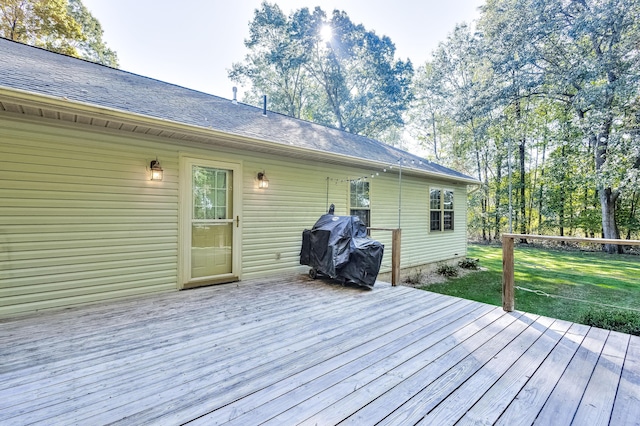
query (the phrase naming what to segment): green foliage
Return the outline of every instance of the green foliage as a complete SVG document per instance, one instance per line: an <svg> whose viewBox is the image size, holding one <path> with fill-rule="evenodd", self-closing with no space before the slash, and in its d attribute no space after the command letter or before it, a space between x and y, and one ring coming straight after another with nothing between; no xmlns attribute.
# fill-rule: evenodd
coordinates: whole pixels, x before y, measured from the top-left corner
<svg viewBox="0 0 640 426"><path fill-rule="evenodd" d="M112 66L117 66L117 58L115 52L107 48L102 39L103 32L99 23L90 13L80 0L18 0L0 0L0 36L19 42L36 46L57 52Z"/></svg>
<svg viewBox="0 0 640 426"><path fill-rule="evenodd" d="M244 43L249 51L242 63L233 64L228 77L241 84L251 83L252 88L244 101L256 102L263 93L269 96L271 109L296 117L310 120L358 134L374 137L385 135L391 129L404 123L402 115L411 97L409 87L413 72L412 63L394 59L395 47L388 37L381 37L352 22L345 12L334 10L330 17L318 6L312 12L307 8L298 9L286 17L277 5L264 2L256 11L249 27L250 37ZM322 29L328 26L332 29L332 36L324 40Z"/></svg>
<svg viewBox="0 0 640 426"><path fill-rule="evenodd" d="M464 269L474 270L478 270L479 268L479 259L467 258L458 262L458 266Z"/></svg>
<svg viewBox="0 0 640 426"><path fill-rule="evenodd" d="M484 184L470 199L469 215L470 235L485 241L499 238L511 219L513 232L575 235L603 235L608 238L623 237L632 238L640 236L637 198L640 170L640 58L637 53L640 42L640 2L633 0L568 2L557 0L489 0L484 7L475 34L463 25L458 26L438 48L431 60L418 69L413 86L416 100L410 112L412 132L437 161L478 178Z"/></svg>
<svg viewBox="0 0 640 426"><path fill-rule="evenodd" d="M449 278L456 277L458 276L458 271L456 267L451 265L445 264L441 264L436 268L436 272L439 274Z"/></svg>
<svg viewBox="0 0 640 426"><path fill-rule="evenodd" d="M260 9L255 10L253 21L249 25L250 37L245 40L245 45L249 50L243 63L235 63L229 71L230 79L241 84L251 83L252 88L245 100L249 102L258 103L260 98L264 94L268 95L271 109L299 118L306 117L309 113L306 108L309 96L314 91L308 86L311 82L304 70L303 65L307 60L308 53L305 48L303 41L304 34L300 31L294 31L287 18L278 6L263 2Z"/></svg>
<svg viewBox="0 0 640 426"><path fill-rule="evenodd" d="M579 322L590 326L617 331L620 332L640 336L640 313L635 311L619 310L590 309L580 317Z"/></svg>
<svg viewBox="0 0 640 426"><path fill-rule="evenodd" d="M83 37L75 41L79 57L91 61L116 68L119 66L116 52L107 47L106 43L102 39L104 32L100 23L89 11L84 5L81 0L69 0L67 10L69 15L80 25Z"/></svg>
<svg viewBox="0 0 640 426"><path fill-rule="evenodd" d="M83 36L80 25L67 13L67 0L0 0L0 35L12 40L41 47L61 53L77 56L77 51L73 43L76 40L82 40Z"/></svg>

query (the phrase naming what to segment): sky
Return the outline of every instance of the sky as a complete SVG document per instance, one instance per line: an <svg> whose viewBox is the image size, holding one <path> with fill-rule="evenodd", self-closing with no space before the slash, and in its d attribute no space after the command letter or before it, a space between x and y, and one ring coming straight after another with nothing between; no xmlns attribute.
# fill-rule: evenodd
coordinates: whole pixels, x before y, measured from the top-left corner
<svg viewBox="0 0 640 426"><path fill-rule="evenodd" d="M234 62L241 62L247 52L243 42L248 36L248 25L262 0L128 0L83 0L83 3L100 22L104 31L103 40L118 54L120 69L230 99L234 83L228 79L227 72ZM390 38L396 47L396 58L405 60L410 58L416 68L427 60L440 42L445 40L457 23L471 23L479 17L479 8L485 0L269 0L279 5L285 14L303 7L313 8L319 6L328 14L335 9L344 10L353 22ZM242 99L243 88L239 87L238 99Z"/></svg>

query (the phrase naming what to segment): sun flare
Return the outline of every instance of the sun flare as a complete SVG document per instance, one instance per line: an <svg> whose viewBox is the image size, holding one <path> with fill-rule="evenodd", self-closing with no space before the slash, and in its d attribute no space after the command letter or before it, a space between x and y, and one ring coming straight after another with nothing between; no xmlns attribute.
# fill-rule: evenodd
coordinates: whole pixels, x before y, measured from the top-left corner
<svg viewBox="0 0 640 426"><path fill-rule="evenodd" d="M331 26L326 24L324 25L323 25L320 31L320 35L323 42L328 42L332 39L333 35L333 30Z"/></svg>

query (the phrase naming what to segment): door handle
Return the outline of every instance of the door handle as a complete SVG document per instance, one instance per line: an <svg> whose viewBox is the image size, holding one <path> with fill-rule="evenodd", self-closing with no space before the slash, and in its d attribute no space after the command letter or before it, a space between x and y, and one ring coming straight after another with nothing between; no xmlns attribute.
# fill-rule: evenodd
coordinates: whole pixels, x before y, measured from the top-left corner
<svg viewBox="0 0 640 426"><path fill-rule="evenodd" d="M239 227L239 216L236 216L236 227Z"/></svg>

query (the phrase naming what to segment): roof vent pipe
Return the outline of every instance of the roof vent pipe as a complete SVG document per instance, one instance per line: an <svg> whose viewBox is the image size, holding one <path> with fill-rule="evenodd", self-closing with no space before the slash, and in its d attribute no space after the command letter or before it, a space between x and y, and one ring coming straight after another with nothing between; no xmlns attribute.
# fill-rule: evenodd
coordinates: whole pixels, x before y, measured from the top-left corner
<svg viewBox="0 0 640 426"><path fill-rule="evenodd" d="M235 87L232 87L233 94L233 98L232 102L233 104L237 104L237 87L233 86Z"/></svg>
<svg viewBox="0 0 640 426"><path fill-rule="evenodd" d="M267 95L264 95L263 98L263 116L267 116Z"/></svg>

